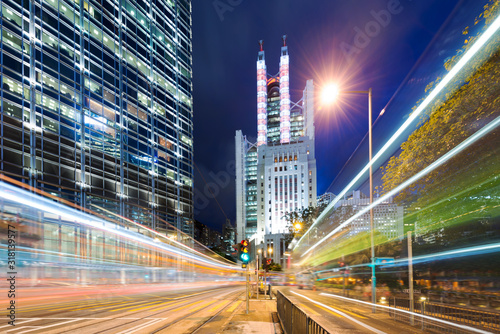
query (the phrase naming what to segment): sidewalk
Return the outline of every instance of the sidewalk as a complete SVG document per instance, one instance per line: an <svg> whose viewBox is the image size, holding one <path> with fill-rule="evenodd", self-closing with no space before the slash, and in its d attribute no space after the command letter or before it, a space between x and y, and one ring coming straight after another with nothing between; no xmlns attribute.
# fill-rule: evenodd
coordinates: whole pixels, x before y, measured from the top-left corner
<svg viewBox="0 0 500 334"><path fill-rule="evenodd" d="M264 299L262 295L260 300L250 299L249 304L249 313L246 315L246 302L243 296L243 301L226 323L220 333L225 334L258 333L267 334L283 333L282 332L277 315L276 300L274 296L272 300Z"/></svg>

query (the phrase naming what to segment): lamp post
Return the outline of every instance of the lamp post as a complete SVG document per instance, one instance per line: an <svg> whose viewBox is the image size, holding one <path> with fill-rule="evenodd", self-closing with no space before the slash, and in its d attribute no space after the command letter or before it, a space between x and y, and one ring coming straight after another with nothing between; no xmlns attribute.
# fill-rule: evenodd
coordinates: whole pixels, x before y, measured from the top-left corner
<svg viewBox="0 0 500 334"><path fill-rule="evenodd" d="M271 288L270 282L268 286L269 298L270 299L272 299ZM273 252L273 248L270 246L268 249L269 256L271 257ZM271 262L273 262L272 259Z"/></svg>
<svg viewBox="0 0 500 334"><path fill-rule="evenodd" d="M374 236L374 231L373 210L372 206L373 200L372 154L372 87L367 91L340 91L337 85L331 84L324 88L322 96L323 102L326 104L330 104L341 94L368 94L368 111L369 133L369 183L370 203L369 201L370 209L370 232L371 254L371 263L372 275L371 279L372 291L372 301L373 305L376 304L376 284L375 261ZM375 313L376 309L374 306L371 312Z"/></svg>
<svg viewBox="0 0 500 334"><path fill-rule="evenodd" d="M260 254L262 253L262 249L260 247L257 251L256 259L257 265L257 277L256 282L257 288L256 286L257 294L257 300L259 300L259 280L260 266L259 261L260 263L259 257L260 259Z"/></svg>

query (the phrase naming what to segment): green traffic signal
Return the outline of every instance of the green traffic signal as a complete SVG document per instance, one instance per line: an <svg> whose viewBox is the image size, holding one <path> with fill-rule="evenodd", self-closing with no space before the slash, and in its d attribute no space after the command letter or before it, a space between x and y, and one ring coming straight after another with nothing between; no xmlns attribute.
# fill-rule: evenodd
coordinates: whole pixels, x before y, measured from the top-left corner
<svg viewBox="0 0 500 334"><path fill-rule="evenodd" d="M240 260L244 262L248 262L250 258L248 253L242 253L240 257Z"/></svg>
<svg viewBox="0 0 500 334"><path fill-rule="evenodd" d="M241 243L239 251L239 258L243 263L247 263L250 261L249 248L249 244L248 240L242 240Z"/></svg>

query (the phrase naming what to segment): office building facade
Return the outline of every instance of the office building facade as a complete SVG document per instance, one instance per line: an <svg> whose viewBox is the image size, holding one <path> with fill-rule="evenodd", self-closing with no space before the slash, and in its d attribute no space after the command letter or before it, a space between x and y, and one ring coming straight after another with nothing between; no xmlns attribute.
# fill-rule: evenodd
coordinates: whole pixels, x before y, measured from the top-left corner
<svg viewBox="0 0 500 334"><path fill-rule="evenodd" d="M270 239L275 248L284 244L284 236L288 231L284 214L316 204L316 163L314 151L314 89L312 80L308 80L304 89L302 98L297 103L292 103L290 95L289 55L285 36L280 57L279 73L273 76L268 74L262 42L261 41L257 61L257 142L251 144L239 129L236 133L236 172L237 224L238 241L242 239L255 240L256 247L262 247ZM273 257L274 261L283 264L283 249L275 249Z"/></svg>
<svg viewBox="0 0 500 334"><path fill-rule="evenodd" d="M172 225L192 236L193 141L191 63L191 4L189 0L120 1L68 0L29 1L2 0L1 5L1 62L2 66L1 105L1 172L32 186L79 205L109 215L118 214L160 231Z"/></svg>
<svg viewBox="0 0 500 334"><path fill-rule="evenodd" d="M334 200L336 196L332 193L331 192L327 192L322 195L318 196L317 201L317 203L318 207L323 206L321 207L325 207Z"/></svg>
<svg viewBox="0 0 500 334"><path fill-rule="evenodd" d="M404 236L404 208L394 203L392 197L373 207L373 221L375 230L389 239L400 238ZM350 217L363 210L366 210L370 203L370 198L358 190L352 192L352 194L337 202L335 206L342 214L347 212ZM349 237L354 236L360 233L370 233L370 213L368 209L366 212L358 217L350 224L343 229L348 231L344 237Z"/></svg>

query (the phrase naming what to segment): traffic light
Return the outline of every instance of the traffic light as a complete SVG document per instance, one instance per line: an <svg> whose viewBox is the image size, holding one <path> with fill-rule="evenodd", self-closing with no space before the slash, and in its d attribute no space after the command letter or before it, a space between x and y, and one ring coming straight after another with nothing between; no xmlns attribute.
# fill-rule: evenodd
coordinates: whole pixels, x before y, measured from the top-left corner
<svg viewBox="0 0 500 334"><path fill-rule="evenodd" d="M263 269L267 272L272 262L272 259L271 258L265 259L267 258L264 258L263 267Z"/></svg>
<svg viewBox="0 0 500 334"><path fill-rule="evenodd" d="M250 246L248 240L242 240L239 254L239 259L244 263L248 263L250 259L250 255L249 252Z"/></svg>

